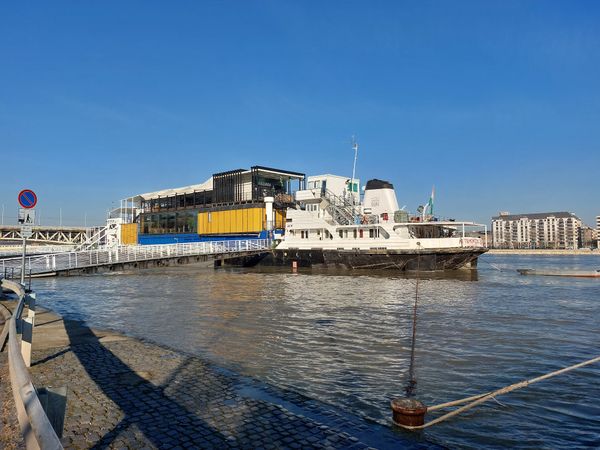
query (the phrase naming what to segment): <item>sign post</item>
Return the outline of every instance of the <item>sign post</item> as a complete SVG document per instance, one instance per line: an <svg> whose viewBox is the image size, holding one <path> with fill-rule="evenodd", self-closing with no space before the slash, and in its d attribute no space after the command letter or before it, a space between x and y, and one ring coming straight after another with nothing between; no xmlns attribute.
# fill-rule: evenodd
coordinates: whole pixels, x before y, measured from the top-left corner
<svg viewBox="0 0 600 450"><path fill-rule="evenodd" d="M33 209L37 203L37 196L31 189L23 189L18 195L18 202L22 208L19 212L19 223L22 225L21 232L23 240L22 253L21 276L21 284L25 287L25 274L26 244L27 238L31 237L33 233L32 227L35 220L35 210Z"/></svg>

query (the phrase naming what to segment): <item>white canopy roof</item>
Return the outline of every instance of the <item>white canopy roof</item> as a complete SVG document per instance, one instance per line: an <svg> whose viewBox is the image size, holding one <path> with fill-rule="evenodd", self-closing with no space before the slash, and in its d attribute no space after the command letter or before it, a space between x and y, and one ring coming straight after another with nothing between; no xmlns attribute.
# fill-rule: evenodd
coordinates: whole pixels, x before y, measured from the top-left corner
<svg viewBox="0 0 600 450"><path fill-rule="evenodd" d="M165 197L170 196L177 194L182 194L205 191L213 189L213 179L211 176L208 180L203 183L177 188L173 188L142 194L140 194L136 197L139 197L144 200L149 200L161 197Z"/></svg>

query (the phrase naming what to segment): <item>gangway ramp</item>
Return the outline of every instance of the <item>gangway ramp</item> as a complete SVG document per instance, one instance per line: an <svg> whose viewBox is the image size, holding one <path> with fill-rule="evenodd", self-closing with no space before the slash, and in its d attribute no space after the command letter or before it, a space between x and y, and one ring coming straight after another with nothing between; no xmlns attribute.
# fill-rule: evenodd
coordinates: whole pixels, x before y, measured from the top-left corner
<svg viewBox="0 0 600 450"><path fill-rule="evenodd" d="M101 271L112 271L187 263L212 260L222 260L254 255L267 252L270 248L270 240L264 239L250 239L246 240L215 241L171 244L123 246L57 253L25 257L25 276L44 276L95 273ZM0 259L0 276L7 278L20 278L22 263L21 257Z"/></svg>

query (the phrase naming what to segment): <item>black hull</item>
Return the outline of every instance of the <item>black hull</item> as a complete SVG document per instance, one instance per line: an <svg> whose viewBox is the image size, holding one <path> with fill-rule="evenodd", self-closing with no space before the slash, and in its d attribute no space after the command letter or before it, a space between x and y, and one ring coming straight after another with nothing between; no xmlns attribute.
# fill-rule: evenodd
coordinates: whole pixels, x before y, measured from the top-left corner
<svg viewBox="0 0 600 450"><path fill-rule="evenodd" d="M413 271L417 270L428 271L453 270L463 268L475 268L479 256L487 251L486 249L461 249L443 249L415 251L373 250L362 251L358 250L324 250L320 249L302 250L282 250L274 249L269 252L254 256L231 259L227 260L225 264L237 266L268 266L291 267L295 261L297 267L313 267L353 269Z"/></svg>

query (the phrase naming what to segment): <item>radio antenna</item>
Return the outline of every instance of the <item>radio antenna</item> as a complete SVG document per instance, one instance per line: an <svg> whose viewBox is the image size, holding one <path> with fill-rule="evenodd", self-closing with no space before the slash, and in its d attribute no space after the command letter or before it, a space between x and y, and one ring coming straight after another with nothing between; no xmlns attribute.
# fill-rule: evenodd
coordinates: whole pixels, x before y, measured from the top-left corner
<svg viewBox="0 0 600 450"><path fill-rule="evenodd" d="M359 146L354 135L352 137L352 147L354 151L354 156L353 169L351 182L350 189L351 193L355 191L353 189L355 182L356 164L357 160L358 150ZM352 193L350 198L354 199L354 197Z"/></svg>

